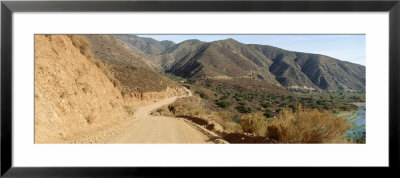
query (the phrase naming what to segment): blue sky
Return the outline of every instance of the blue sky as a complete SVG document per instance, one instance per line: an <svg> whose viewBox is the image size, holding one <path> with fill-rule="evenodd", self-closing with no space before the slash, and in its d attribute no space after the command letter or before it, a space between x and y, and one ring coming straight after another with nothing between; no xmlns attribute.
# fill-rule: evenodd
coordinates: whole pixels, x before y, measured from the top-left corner
<svg viewBox="0 0 400 178"><path fill-rule="evenodd" d="M269 45L292 51L304 52L327 55L338 59L364 65L366 56L365 51L365 35L137 35L143 37L149 37L158 40L170 40L178 43L190 39L197 39L208 42L230 38L246 44L260 44Z"/></svg>

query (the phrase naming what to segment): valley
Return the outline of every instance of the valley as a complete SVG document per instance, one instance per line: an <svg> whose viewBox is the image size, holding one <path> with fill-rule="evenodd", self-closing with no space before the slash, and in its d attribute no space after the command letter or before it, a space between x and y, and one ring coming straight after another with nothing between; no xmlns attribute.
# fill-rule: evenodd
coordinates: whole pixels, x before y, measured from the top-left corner
<svg viewBox="0 0 400 178"><path fill-rule="evenodd" d="M268 45L244 44L232 38L208 42L190 39L177 43L166 40L161 41L134 35L90 35L35 35L35 143L176 143L365 143L365 124L355 126L353 122L358 115L360 105L365 105L365 66L340 60L324 55L290 51Z"/></svg>

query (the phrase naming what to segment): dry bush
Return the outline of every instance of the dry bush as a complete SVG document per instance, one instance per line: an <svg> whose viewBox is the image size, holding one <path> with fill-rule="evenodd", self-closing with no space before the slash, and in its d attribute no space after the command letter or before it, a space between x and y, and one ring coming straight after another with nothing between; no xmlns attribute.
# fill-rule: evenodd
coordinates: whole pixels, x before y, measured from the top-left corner
<svg viewBox="0 0 400 178"><path fill-rule="evenodd" d="M182 108L181 108L175 111L176 116L177 115L192 116L197 116L199 117L209 115L211 114L211 111L207 109L199 107L184 107Z"/></svg>
<svg viewBox="0 0 400 178"><path fill-rule="evenodd" d="M239 133L243 132L241 127L240 124L232 120L232 113L228 111L224 110L223 110L216 113L217 117L217 122L221 123L225 131L232 133L234 132Z"/></svg>
<svg viewBox="0 0 400 178"><path fill-rule="evenodd" d="M241 117L240 124L244 132L255 134L257 136L265 136L280 143L346 143L345 136L347 131L351 128L351 124L347 123L347 119L333 115L328 111L319 111L316 109L304 109L299 105L296 112L294 112L290 109L281 111L279 118L266 119L261 112L247 114Z"/></svg>
<svg viewBox="0 0 400 178"><path fill-rule="evenodd" d="M254 113L243 115L240 120L240 124L244 132L251 133L252 133L258 136L265 136L266 131L267 127L267 122L262 112L256 112L258 113Z"/></svg>
<svg viewBox="0 0 400 178"><path fill-rule="evenodd" d="M225 131L232 133L241 133L243 132L241 127L238 123L231 121L228 121L224 122L223 126Z"/></svg>
<svg viewBox="0 0 400 178"><path fill-rule="evenodd" d="M222 122L221 123L225 121L231 120L232 116L231 112L230 112L226 110L222 110L216 113L216 114L218 118L218 121Z"/></svg>
<svg viewBox="0 0 400 178"><path fill-rule="evenodd" d="M202 102L199 98L195 97L186 97L182 98L179 98L167 108L176 115L192 116L196 116L198 117L202 116L211 115L212 113L209 109L205 108L204 107Z"/></svg>
<svg viewBox="0 0 400 178"><path fill-rule="evenodd" d="M344 140L344 136L351 127L351 125L347 123L347 119L333 115L328 111L319 111L315 109L304 109L299 105L297 110L294 114L291 110L286 110L282 111L279 117L272 120L267 124L267 130L266 134L268 138L274 139L281 143L338 143Z"/></svg>

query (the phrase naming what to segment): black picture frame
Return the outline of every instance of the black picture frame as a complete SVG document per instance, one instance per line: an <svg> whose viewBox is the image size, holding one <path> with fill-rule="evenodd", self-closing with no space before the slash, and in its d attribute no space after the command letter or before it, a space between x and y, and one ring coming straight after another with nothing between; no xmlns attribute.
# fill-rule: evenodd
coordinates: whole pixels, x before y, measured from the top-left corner
<svg viewBox="0 0 400 178"><path fill-rule="evenodd" d="M400 40L400 0L384 1L306 1L263 1L2 1L1 4L1 176L10 177L120 177L143 176L160 176L173 175L177 176L185 172L195 173L197 175L212 175L211 171L230 172L236 174L248 174L241 171L244 168L222 168L218 169L212 168L157 168L105 167L96 167L54 168L50 167L44 168L27 168L13 167L12 162L12 64L12 22L13 12L95 12L154 11L166 12L169 11L181 12L190 11L201 11L208 12L223 11L230 12L241 11L256 12L268 11L279 12L283 11L306 12L316 11L325 12L389 12L389 117L389 167L371 168L364 169L358 168L352 169L344 168L356 174L379 170L379 171L394 172L399 168L399 137L400 131L399 122L400 80L400 50L399 46ZM251 173L262 173L259 175L265 175L265 168L250 168ZM334 171L330 171L329 175L341 175L342 173ZM283 174L289 173L292 171L278 170ZM297 173L307 173L309 169L303 171L297 170Z"/></svg>

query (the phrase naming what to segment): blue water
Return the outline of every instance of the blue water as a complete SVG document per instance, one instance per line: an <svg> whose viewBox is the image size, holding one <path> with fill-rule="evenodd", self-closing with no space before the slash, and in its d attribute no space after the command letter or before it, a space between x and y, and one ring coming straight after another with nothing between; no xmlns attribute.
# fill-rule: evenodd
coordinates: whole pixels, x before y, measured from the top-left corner
<svg viewBox="0 0 400 178"><path fill-rule="evenodd" d="M366 123L366 109L364 108L360 108L359 117L358 121L357 119L355 123L360 126L365 125Z"/></svg>
<svg viewBox="0 0 400 178"><path fill-rule="evenodd" d="M352 123L353 125L353 127L347 132L347 136L352 138L355 139L364 137L365 139L366 133L366 126L365 128L366 122L366 109L364 108L360 108L359 107L360 111L358 114L358 118L360 118L356 120Z"/></svg>

